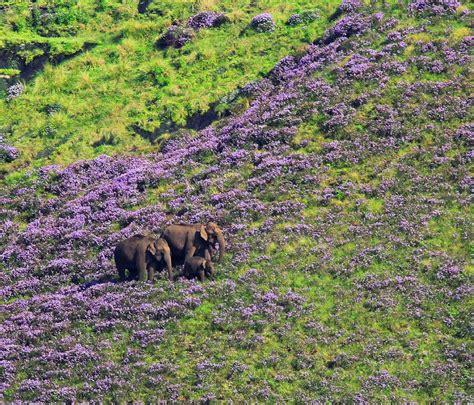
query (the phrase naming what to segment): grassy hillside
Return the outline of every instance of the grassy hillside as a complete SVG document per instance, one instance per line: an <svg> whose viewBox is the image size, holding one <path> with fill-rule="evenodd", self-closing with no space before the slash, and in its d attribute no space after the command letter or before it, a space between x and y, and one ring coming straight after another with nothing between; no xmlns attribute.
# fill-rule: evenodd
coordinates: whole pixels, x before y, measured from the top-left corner
<svg viewBox="0 0 474 405"><path fill-rule="evenodd" d="M27 162L39 166L52 163L70 163L79 158L92 158L104 153L124 153L138 149L145 151L156 150L156 146L150 147L149 137L155 143L167 138L170 131L185 126L191 116L208 112L210 108L218 115L228 110L229 95L238 88L266 74L278 60L290 53L302 52L309 43L321 34L327 24L326 18L335 8L337 1L321 1L317 6L309 0L294 1L289 4L271 0L255 2L243 1L168 1L151 3L145 13L139 14L135 1L69 1L57 11L59 22L45 26L41 21L35 27L32 15L45 13L38 1L33 13L30 2L14 2L3 14L4 25L0 34L0 47L20 57L12 58L11 68L28 61L32 64L46 52L50 57L36 80L23 84L25 88L22 97L10 102L0 101L0 130L15 144L22 154L13 166L20 169ZM186 20L201 10L212 10L225 13L230 22L216 28L198 30L191 42L179 49L159 49L156 42L173 22ZM265 10L272 13L277 25L272 33L258 33L248 27L252 17ZM312 11L320 17L296 26L284 25L289 16L299 11ZM81 54L57 64L54 58L68 47ZM50 44L53 49L39 50L39 44ZM90 44L91 50L80 52L83 44ZM243 110L247 105L243 103L233 108ZM28 53L19 49L19 43L28 49ZM40 33L54 36L43 37Z"/></svg>
<svg viewBox="0 0 474 405"><path fill-rule="evenodd" d="M2 104L5 159L0 235L1 375L0 392L3 400L66 401L70 400L139 401L173 400L344 401L473 401L470 382L472 290L471 199L472 113L469 69L472 45L471 10L455 1L418 1L369 4L352 1L320 3L264 1L174 2L163 8L153 1L142 14L134 2L77 3L79 17L68 22L76 28L50 36L35 31L26 14L22 35L81 40L95 36L96 46L63 62L48 62L35 78L26 82L24 93ZM167 281L165 274L156 284L118 283L112 255L116 242L138 232L158 232L172 222L205 222L212 219L222 227L230 248L214 282ZM185 21L202 8L225 12L230 21L220 27L200 30L182 49L156 49L156 40L176 18ZM268 11L276 23L274 31L259 33L248 27L253 16ZM284 25L293 13L318 9L319 18L296 26ZM188 129L208 108L220 113L205 129ZM13 21L23 21L12 5L4 14L5 30L18 30ZM153 142L133 134L138 129L154 134ZM53 124L52 135L37 131ZM154 131L164 123L170 131ZM19 148L19 157L7 147ZM61 106L44 112L52 104Z"/></svg>

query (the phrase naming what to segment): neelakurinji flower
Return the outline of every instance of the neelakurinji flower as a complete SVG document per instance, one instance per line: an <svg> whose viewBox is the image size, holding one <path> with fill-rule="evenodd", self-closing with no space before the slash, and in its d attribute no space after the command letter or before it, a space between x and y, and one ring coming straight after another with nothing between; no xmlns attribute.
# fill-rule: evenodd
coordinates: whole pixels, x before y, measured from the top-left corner
<svg viewBox="0 0 474 405"><path fill-rule="evenodd" d="M275 28L275 24L271 15L271 14L267 13L263 13L253 17L250 23L250 27L257 32L270 32L274 30Z"/></svg>
<svg viewBox="0 0 474 405"><path fill-rule="evenodd" d="M361 6L362 8L362 2L359 0L342 0L342 1L338 9L340 11L346 13L351 13L357 11Z"/></svg>
<svg viewBox="0 0 474 405"><path fill-rule="evenodd" d="M24 91L24 87L21 83L17 83L7 88L7 93L6 100L9 101L10 101L20 96Z"/></svg>
<svg viewBox="0 0 474 405"><path fill-rule="evenodd" d="M457 0L411 0L408 6L408 11L413 14L439 15L451 14L455 12L457 7L458 7L462 4Z"/></svg>
<svg viewBox="0 0 474 405"><path fill-rule="evenodd" d="M180 48L189 42L191 42L193 38L193 30L189 28L184 27L178 24L172 24L166 31L158 40L157 43L158 46L164 48L169 47Z"/></svg>
<svg viewBox="0 0 474 405"><path fill-rule="evenodd" d="M311 11L307 10L297 14L293 14L289 17L287 21L287 25L291 26L295 26L301 24L308 24L314 21L319 17L319 13L316 11Z"/></svg>
<svg viewBox="0 0 474 405"><path fill-rule="evenodd" d="M200 29L207 28L216 27L221 25L227 21L227 19L224 13L218 13L210 11L204 11L191 16L188 20L188 26L193 29L197 31L202 30Z"/></svg>

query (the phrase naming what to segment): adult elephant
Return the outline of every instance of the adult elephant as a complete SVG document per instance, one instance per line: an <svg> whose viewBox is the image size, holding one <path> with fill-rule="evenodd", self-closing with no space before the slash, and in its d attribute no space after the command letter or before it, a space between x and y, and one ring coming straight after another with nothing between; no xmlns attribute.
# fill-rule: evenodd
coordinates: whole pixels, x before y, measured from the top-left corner
<svg viewBox="0 0 474 405"><path fill-rule="evenodd" d="M166 266L169 279L172 280L172 270L171 251L167 241L161 238L157 239L151 236L136 235L118 243L114 252L115 263L121 280L126 281L125 269L129 271L128 279L131 280L137 278L141 281L154 281L154 274L156 270L160 271Z"/></svg>
<svg viewBox="0 0 474 405"><path fill-rule="evenodd" d="M200 224L176 224L168 226L164 231L162 237L169 243L173 257L173 261L184 262L195 255L203 257L207 260L211 260L211 247L217 242L219 245L219 262L222 261L225 250L225 241L221 229L214 222L210 222L206 225Z"/></svg>

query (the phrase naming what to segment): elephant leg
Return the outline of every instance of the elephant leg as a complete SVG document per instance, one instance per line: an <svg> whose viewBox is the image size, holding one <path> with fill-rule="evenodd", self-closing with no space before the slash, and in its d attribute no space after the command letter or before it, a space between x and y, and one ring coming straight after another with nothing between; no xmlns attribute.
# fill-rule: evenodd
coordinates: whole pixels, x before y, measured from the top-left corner
<svg viewBox="0 0 474 405"><path fill-rule="evenodd" d="M187 279L189 279L189 271L187 265L185 264L182 272L182 276L183 276Z"/></svg>
<svg viewBox="0 0 474 405"><path fill-rule="evenodd" d="M119 275L120 281L124 281L126 280L126 276L125 272L126 268L122 265L118 265L117 268Z"/></svg>
<svg viewBox="0 0 474 405"><path fill-rule="evenodd" d="M205 278L205 273L204 269L200 269L202 270L199 270L199 278L201 282L204 282Z"/></svg>
<svg viewBox="0 0 474 405"><path fill-rule="evenodd" d="M185 263L189 258L193 257L196 251L196 247L195 246L191 246L187 248L185 256Z"/></svg>
<svg viewBox="0 0 474 405"><path fill-rule="evenodd" d="M173 277L172 262L170 253L169 251L164 253L164 261L167 269L169 281L173 281Z"/></svg>
<svg viewBox="0 0 474 405"><path fill-rule="evenodd" d="M152 282L154 281L155 269L153 267L149 267L151 268L148 268L148 281Z"/></svg>
<svg viewBox="0 0 474 405"><path fill-rule="evenodd" d="M149 263L147 267L147 273L148 281L153 282L154 280L155 273L158 269L157 270L157 265L154 263Z"/></svg>
<svg viewBox="0 0 474 405"><path fill-rule="evenodd" d="M145 252L138 252L137 255L137 260L136 265L138 272L138 277L140 282L144 282L147 280L148 274L147 267L147 263L145 257Z"/></svg>
<svg viewBox="0 0 474 405"><path fill-rule="evenodd" d="M148 272L146 268L144 270L140 269L139 272L139 281L143 282L147 281Z"/></svg>
<svg viewBox="0 0 474 405"><path fill-rule="evenodd" d="M204 252L204 258L207 260L212 261L211 252L210 254L210 249L205 249Z"/></svg>
<svg viewBox="0 0 474 405"><path fill-rule="evenodd" d="M215 271L213 267L210 268L204 271L208 274L208 276L211 280L215 280Z"/></svg>

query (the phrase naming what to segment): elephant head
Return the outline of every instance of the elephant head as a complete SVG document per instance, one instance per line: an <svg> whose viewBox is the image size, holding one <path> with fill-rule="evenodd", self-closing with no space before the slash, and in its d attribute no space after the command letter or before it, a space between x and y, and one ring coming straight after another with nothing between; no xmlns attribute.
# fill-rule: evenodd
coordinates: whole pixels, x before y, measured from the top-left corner
<svg viewBox="0 0 474 405"><path fill-rule="evenodd" d="M168 269L171 268L171 253L170 248L166 240L160 238L154 240L149 243L147 247L147 251L154 257L156 261L161 262L163 259Z"/></svg>
<svg viewBox="0 0 474 405"><path fill-rule="evenodd" d="M200 230L200 236L205 240L212 246L217 242L219 245L219 262L222 262L223 256L225 253L225 241L221 230L216 223L212 222L208 222L207 226L201 225Z"/></svg>
<svg viewBox="0 0 474 405"><path fill-rule="evenodd" d="M208 278L214 278L215 271L214 266L211 260L206 260L206 261L203 265L203 267L205 274Z"/></svg>
<svg viewBox="0 0 474 405"><path fill-rule="evenodd" d="M215 271L214 268L212 261L203 259L197 270L198 270L199 279L203 282L205 279L205 277L212 279L214 278Z"/></svg>

